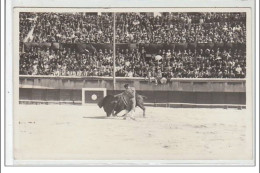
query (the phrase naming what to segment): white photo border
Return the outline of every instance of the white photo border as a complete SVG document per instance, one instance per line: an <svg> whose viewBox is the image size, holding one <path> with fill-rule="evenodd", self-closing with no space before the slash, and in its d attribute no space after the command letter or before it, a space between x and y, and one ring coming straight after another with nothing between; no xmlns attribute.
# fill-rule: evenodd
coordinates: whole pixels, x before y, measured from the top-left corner
<svg viewBox="0 0 260 173"><path fill-rule="evenodd" d="M234 6L242 8L250 8L251 10L252 21L251 34L252 39L251 42L251 52L253 57L252 62L254 70L251 77L254 81L252 93L256 93L255 82L256 68L255 39L255 8L253 0L246 1L228 0L230 1L218 0L205 3L205 0L174 1L167 0L163 3L154 0L151 4L148 0L136 2L136 0L129 2L112 0L112 1L107 2L103 0L87 1L80 0L71 2L70 0L60 1L51 1L47 3L43 0L34 1L32 0L27 0L21 1L15 0L13 1L7 1L6 8L6 32L6 57L12 57L12 58L6 58L6 92L5 90L6 97L5 128L6 132L5 136L6 140L5 147L5 164L10 166L12 165L29 166L27 165L35 166L39 165L62 166L68 165L75 166L89 166L93 165L106 166L121 165L138 166L156 166L196 166L251 166L255 165L256 153L255 139L256 132L254 131L254 160L249 162L243 161L219 161L218 163L204 160L196 161L185 161L181 162L175 161L169 163L170 161L161 162L151 161L146 162L138 161L134 162L124 161L119 164L116 162L112 162L106 161L102 163L102 161L67 161L17 161L13 160L13 127L12 120L14 105L13 99L14 97L13 79L14 80L13 66L13 33L14 29L13 22L13 12L14 8L41 7L53 8L57 7L62 8L68 7L75 8L86 6L89 8L100 8L139 7L149 8L154 7L162 7L164 6L178 8L183 7L187 7L187 3L192 8L198 7L203 8L210 7L229 8ZM256 127L255 96L252 103L254 115L254 120L253 129Z"/></svg>

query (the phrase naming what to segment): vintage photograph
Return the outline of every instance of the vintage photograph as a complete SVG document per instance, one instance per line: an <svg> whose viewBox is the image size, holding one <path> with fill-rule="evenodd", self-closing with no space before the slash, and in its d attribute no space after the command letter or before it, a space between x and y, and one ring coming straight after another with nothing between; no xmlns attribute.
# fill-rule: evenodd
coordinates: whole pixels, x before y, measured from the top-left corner
<svg viewBox="0 0 260 173"><path fill-rule="evenodd" d="M115 160L156 160L167 161L208 160L213 162L221 160L234 161L252 161L254 157L253 144L253 57L251 46L251 11L247 8L164 8L117 8L113 9L91 8L82 9L64 8L14 8L14 15L14 91L14 137L13 150L14 160Z"/></svg>

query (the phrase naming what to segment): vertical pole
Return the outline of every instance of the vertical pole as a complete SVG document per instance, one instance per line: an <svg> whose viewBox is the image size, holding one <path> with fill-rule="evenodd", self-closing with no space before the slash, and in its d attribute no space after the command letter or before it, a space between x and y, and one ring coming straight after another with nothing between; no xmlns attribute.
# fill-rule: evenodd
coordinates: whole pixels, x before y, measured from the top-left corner
<svg viewBox="0 0 260 173"><path fill-rule="evenodd" d="M116 25L115 27L116 21L115 22L116 18L116 14L114 11L113 18L114 16L113 23L114 27L113 28L114 33L113 36L113 90L116 90L116 81L115 68L116 54L116 48L115 44L116 45L115 41L116 33Z"/></svg>

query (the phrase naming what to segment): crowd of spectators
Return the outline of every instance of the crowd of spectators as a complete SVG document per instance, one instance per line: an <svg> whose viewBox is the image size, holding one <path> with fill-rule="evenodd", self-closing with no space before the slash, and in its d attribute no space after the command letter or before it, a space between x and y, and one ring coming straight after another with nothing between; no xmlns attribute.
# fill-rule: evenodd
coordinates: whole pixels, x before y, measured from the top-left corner
<svg viewBox="0 0 260 173"><path fill-rule="evenodd" d="M163 48L155 53L148 52L140 43L148 44L151 43L157 44L174 43L237 43L245 44L246 40L246 17L245 13L159 13L159 15L155 15L151 13L117 13L116 18L116 43L137 43L137 48L133 49L121 49L117 48L115 62L116 66L115 73L117 77L142 77L150 80L154 80L158 83L164 83L173 78L245 78L246 74L246 51L238 46L234 47L221 47L215 46L211 48L194 48L188 47L182 50L176 49L167 49ZM113 43L113 13L108 13L20 13L20 42L27 38L26 42L43 43ZM113 76L113 51L109 49L100 49L93 52L87 51L83 53L72 47L66 47L53 49L49 48L42 48L35 46L30 47L24 51L20 45L20 66L19 70L21 75L43 75L66 76ZM27 34L31 34L30 38Z"/></svg>
<svg viewBox="0 0 260 173"><path fill-rule="evenodd" d="M116 22L116 36L117 42L122 43L196 43L245 43L246 39L246 18L245 13L163 13L159 16L149 15L149 13L121 13L117 15Z"/></svg>
<svg viewBox="0 0 260 173"><path fill-rule="evenodd" d="M35 47L34 49L33 47L28 51L20 53L20 74L25 75L43 75L66 76L112 76L112 69L113 65L112 56L113 53L112 50L103 50L105 51L100 50L92 54L86 53L78 53L74 50L69 48L63 48L60 50L42 49Z"/></svg>
<svg viewBox="0 0 260 173"><path fill-rule="evenodd" d="M36 17L33 23L33 35L32 33L33 38L30 42L49 42L70 43L111 43L113 39L113 18L112 13L102 13L99 15L96 13L33 13ZM21 33L23 36L26 32L21 31ZM22 13L25 17L28 13ZM21 22L21 16L20 19Z"/></svg>
<svg viewBox="0 0 260 173"><path fill-rule="evenodd" d="M246 39L246 17L245 13L158 13L161 15L150 15L150 13L117 13L116 18L116 42L119 43L200 43L245 43ZM102 13L99 15L96 13L20 13L20 34L21 38L25 37L29 30L33 28L33 39L28 40L32 42L49 42L72 43L112 43L113 39L113 17L112 13Z"/></svg>
<svg viewBox="0 0 260 173"><path fill-rule="evenodd" d="M143 48L130 50L126 49L116 50L116 77L143 77L149 79L155 79L159 81L164 78L166 80L173 78L245 78L246 72L246 55L244 50L238 49L232 49L224 50L216 49L182 50L160 50L155 54L147 55L145 50ZM33 48L29 51L25 52L20 55L20 74L29 75L44 75L67 76L112 76L113 62L113 54L112 50L99 50L98 52L90 53L77 53L76 51L69 48L58 50L53 50L49 49L43 50L39 48Z"/></svg>
<svg viewBox="0 0 260 173"><path fill-rule="evenodd" d="M117 68L117 76L138 77L145 77L149 79L153 79L161 80L163 77L166 81L172 78L245 78L246 72L246 55L244 50L237 49L231 50L219 49L215 50L211 49L189 50L179 51L171 50L159 50L157 54L154 54L147 56L145 52L144 47L139 51L134 50L131 52L127 50L118 53L118 57L116 62Z"/></svg>
<svg viewBox="0 0 260 173"><path fill-rule="evenodd" d="M24 40L27 36L29 32L34 26L36 18L36 14L34 13L20 13L19 16L19 37L20 41L24 41Z"/></svg>

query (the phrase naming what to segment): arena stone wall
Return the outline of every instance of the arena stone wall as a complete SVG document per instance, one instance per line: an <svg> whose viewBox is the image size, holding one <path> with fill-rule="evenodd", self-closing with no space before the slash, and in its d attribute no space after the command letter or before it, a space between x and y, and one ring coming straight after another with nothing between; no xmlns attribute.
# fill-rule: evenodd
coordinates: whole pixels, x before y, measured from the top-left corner
<svg viewBox="0 0 260 173"><path fill-rule="evenodd" d="M244 107L246 103L246 79L193 79L189 78L181 79L172 79L165 84L159 84L157 85L152 81L142 78L116 78L116 90L113 89L113 78L109 77L85 77L53 76L31 76L21 75L19 78L19 99L20 103L56 103L81 104L82 96L82 88L107 88L107 94L116 94L122 92L124 88L123 84L128 83L136 88L137 92L147 97L145 101L147 105L177 107L197 107L198 105L208 107Z"/></svg>

